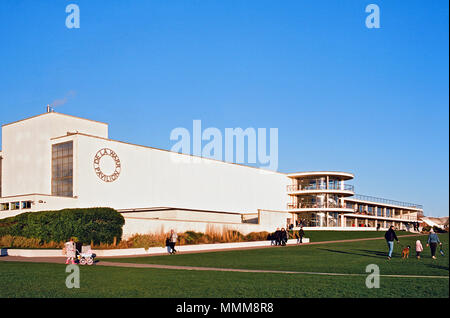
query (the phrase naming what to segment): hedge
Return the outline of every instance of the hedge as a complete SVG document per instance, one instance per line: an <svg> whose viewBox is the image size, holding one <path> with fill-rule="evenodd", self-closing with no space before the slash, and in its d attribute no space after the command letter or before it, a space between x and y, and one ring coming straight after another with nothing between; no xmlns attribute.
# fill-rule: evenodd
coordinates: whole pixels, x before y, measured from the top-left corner
<svg viewBox="0 0 450 318"><path fill-rule="evenodd" d="M57 242L66 241L73 236L80 242L87 244L93 242L94 244L105 243L112 244L115 237L119 241L122 235L122 227L125 221L122 215L115 210L110 208L88 208L86 209L65 209L58 211L29 212L0 220L0 236L8 235L39 239L44 242L49 242L53 241Z"/></svg>

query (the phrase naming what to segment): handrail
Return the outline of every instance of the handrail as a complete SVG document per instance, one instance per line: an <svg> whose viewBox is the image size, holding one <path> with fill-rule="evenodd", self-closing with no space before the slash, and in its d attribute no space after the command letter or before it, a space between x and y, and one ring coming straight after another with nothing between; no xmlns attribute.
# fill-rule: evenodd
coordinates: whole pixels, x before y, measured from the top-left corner
<svg viewBox="0 0 450 318"><path fill-rule="evenodd" d="M413 221L418 221L418 220L417 216L407 215L399 215L381 216L374 213L360 212L356 212L352 213L355 214L363 216L373 216L385 218L394 219L401 219Z"/></svg>
<svg viewBox="0 0 450 318"><path fill-rule="evenodd" d="M398 201L381 198L364 195L356 194L355 195L347 199L347 200L351 200L353 198L357 200L368 201L393 205L407 207L419 209L423 209L423 206L418 204L411 203Z"/></svg>
<svg viewBox="0 0 450 318"><path fill-rule="evenodd" d="M309 185L305 186L299 185L288 185L287 187L287 191L290 192L296 191L315 190L336 190L349 191L354 192L354 187L353 185L345 184L343 186L334 184L329 184L327 188L325 184L317 184L315 185Z"/></svg>
<svg viewBox="0 0 450 318"><path fill-rule="evenodd" d="M292 203L288 203L287 206L288 209L301 209L320 208L345 208L345 205L334 203L329 202L328 205L324 203L298 203L296 204Z"/></svg>

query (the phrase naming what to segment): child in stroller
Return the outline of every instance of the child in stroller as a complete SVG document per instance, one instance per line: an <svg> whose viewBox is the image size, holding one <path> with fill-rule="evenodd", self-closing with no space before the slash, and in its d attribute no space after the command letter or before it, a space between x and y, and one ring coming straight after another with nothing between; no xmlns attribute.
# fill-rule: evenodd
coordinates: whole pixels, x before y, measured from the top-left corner
<svg viewBox="0 0 450 318"><path fill-rule="evenodd" d="M77 258L80 265L93 265L94 263L94 258L97 256L92 252L90 244L86 246L82 246L81 249L81 253L77 247Z"/></svg>

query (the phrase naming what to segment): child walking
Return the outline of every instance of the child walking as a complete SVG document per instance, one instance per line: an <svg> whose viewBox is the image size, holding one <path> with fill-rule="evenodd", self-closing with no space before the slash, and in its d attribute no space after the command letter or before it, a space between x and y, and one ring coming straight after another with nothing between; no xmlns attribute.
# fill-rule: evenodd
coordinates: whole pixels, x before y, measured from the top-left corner
<svg viewBox="0 0 450 318"><path fill-rule="evenodd" d="M423 248L422 244L420 240L417 240L416 243L416 253L417 259L420 259L420 255L423 250Z"/></svg>
<svg viewBox="0 0 450 318"><path fill-rule="evenodd" d="M74 260L76 255L75 250L75 244L73 238L71 238L70 241L66 242L65 245L65 249L67 260L66 259L66 264L69 264L70 260L72 264L75 264L75 260Z"/></svg>

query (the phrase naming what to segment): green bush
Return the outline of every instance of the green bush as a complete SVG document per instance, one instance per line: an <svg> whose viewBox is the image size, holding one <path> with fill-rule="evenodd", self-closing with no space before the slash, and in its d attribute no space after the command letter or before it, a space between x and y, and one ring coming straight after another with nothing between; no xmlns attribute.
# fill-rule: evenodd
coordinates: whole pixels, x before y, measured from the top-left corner
<svg viewBox="0 0 450 318"><path fill-rule="evenodd" d="M87 209L66 209L57 211L28 212L15 216L0 220L0 236L8 235L39 239L43 242L49 242L53 241L57 242L66 241L71 237L77 237L78 241L87 244L93 242L94 244L105 243L112 244L115 237L120 239L122 235L122 227L125 222L123 216L112 208L89 208Z"/></svg>
<svg viewBox="0 0 450 318"><path fill-rule="evenodd" d="M267 238L269 235L269 233L267 232L251 232L245 236L245 241L262 241L267 240Z"/></svg>
<svg viewBox="0 0 450 318"><path fill-rule="evenodd" d="M187 244L194 244L197 242L203 242L205 234L203 233L191 231L184 232L186 233L181 234L181 236Z"/></svg>

